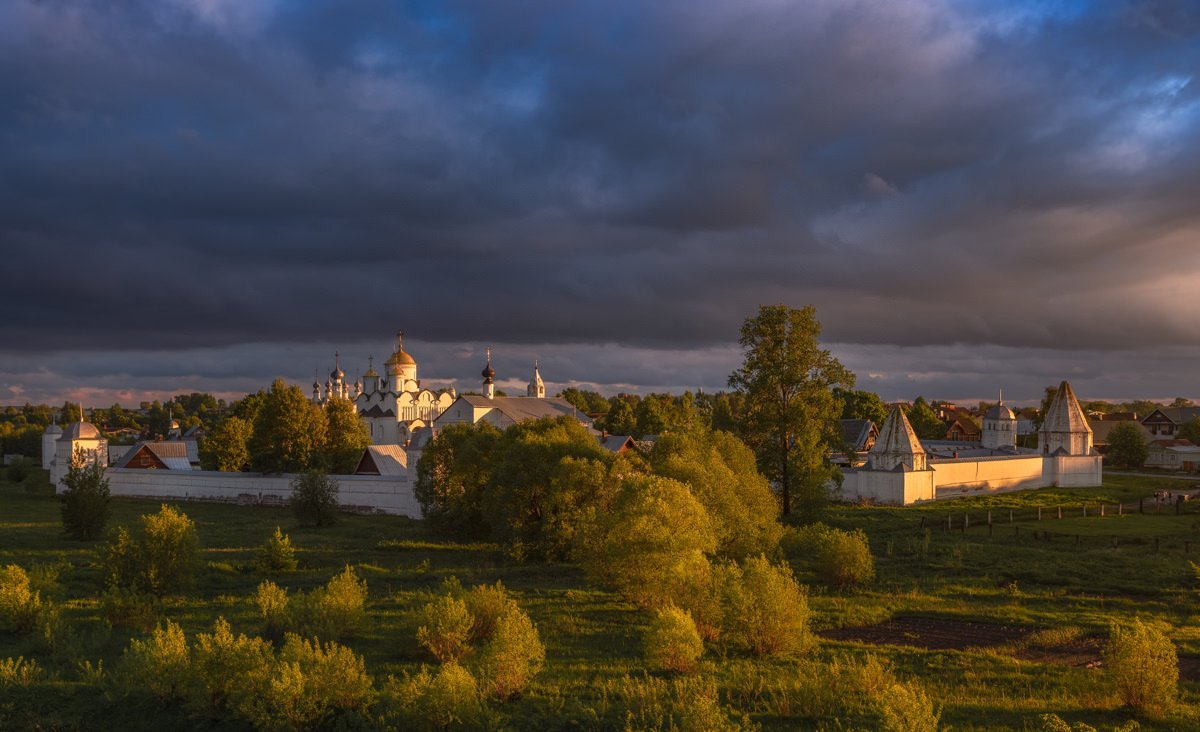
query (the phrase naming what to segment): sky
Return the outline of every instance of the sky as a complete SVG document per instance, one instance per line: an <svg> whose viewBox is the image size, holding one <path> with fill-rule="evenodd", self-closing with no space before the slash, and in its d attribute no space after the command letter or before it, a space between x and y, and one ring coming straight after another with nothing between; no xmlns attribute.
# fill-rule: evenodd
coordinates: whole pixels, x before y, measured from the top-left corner
<svg viewBox="0 0 1200 732"><path fill-rule="evenodd" d="M455 2L220 0L8 0L0 4L0 403L82 401L95 407L203 390L233 398L282 377L305 386L331 370L335 351L351 377L387 357L399 329L427 384L477 388L486 346L492 346L500 389L520 390L537 358L550 391L571 385L616 392L720 390L739 363L738 328L762 304L815 305L827 347L885 400L915 398L1037 400L1045 386L1069 378L1081 399L1200 397L1200 5L1175 1L979 2L971 0Z"/></svg>

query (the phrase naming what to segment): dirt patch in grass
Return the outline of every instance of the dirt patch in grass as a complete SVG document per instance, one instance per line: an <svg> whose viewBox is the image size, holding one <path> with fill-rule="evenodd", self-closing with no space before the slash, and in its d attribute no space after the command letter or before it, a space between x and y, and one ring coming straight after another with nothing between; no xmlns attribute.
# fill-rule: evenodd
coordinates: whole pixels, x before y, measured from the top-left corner
<svg viewBox="0 0 1200 732"><path fill-rule="evenodd" d="M897 617L876 625L833 629L822 631L818 635L831 640L854 641L871 644L908 646L930 650L962 650L970 648L988 648L1018 643L1033 632L1034 628L938 618L908 617Z"/></svg>
<svg viewBox="0 0 1200 732"><path fill-rule="evenodd" d="M1102 665L1101 654L1103 639L1097 636L1079 636L1054 645L1027 645L1016 650L1014 656L1022 660L1071 666L1082 668L1097 668Z"/></svg>

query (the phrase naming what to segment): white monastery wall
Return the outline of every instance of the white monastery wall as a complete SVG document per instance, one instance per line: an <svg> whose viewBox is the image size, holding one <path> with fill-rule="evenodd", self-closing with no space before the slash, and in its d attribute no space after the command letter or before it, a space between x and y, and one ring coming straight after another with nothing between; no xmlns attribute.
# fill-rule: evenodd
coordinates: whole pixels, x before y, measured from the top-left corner
<svg viewBox="0 0 1200 732"><path fill-rule="evenodd" d="M920 501L931 500L935 497L934 484L934 472L929 470L904 472L876 471L864 471L847 472L840 492L847 500L869 500L875 503L889 505L906 505Z"/></svg>
<svg viewBox="0 0 1200 732"><path fill-rule="evenodd" d="M112 495L187 500L205 500L242 503L267 503L284 504L291 496L290 482L297 476L291 474L273 475L209 471L179 471L132 469L108 469L106 473ZM338 500L343 507L373 509L389 514L420 518L421 513L408 476L356 476L333 476L340 485Z"/></svg>
<svg viewBox="0 0 1200 732"><path fill-rule="evenodd" d="M1026 456L1004 456L929 463L935 472L935 481L939 498L973 494L982 494L1035 488L1051 485L1045 481L1043 464L1045 460L1039 455Z"/></svg>
<svg viewBox="0 0 1200 732"><path fill-rule="evenodd" d="M1082 455L1080 456L1059 456L1045 460L1046 470L1048 474L1046 485L1055 485L1061 487L1091 487L1100 486L1102 482L1102 455Z"/></svg>

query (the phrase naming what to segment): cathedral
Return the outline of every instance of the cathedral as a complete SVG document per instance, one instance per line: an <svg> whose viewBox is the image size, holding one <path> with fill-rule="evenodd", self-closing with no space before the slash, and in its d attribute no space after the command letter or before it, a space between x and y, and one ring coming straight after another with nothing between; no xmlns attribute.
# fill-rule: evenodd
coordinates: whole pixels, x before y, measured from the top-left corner
<svg viewBox="0 0 1200 732"><path fill-rule="evenodd" d="M312 401L323 406L336 397L351 400L364 423L368 426L372 444L414 446L427 442L437 424L490 421L502 426L525 419L576 413L574 408L563 400L548 397L537 361L524 397L498 397L495 393L495 373L491 361L491 348L487 349L487 362L481 373L483 396L460 397L453 386L435 390L421 385L416 359L403 349L403 331L396 335L394 352L385 360L383 376L376 372L371 356L366 372L351 384L340 367L340 357L335 353L335 364L324 385L315 379L312 388ZM446 414L458 402L461 408Z"/></svg>

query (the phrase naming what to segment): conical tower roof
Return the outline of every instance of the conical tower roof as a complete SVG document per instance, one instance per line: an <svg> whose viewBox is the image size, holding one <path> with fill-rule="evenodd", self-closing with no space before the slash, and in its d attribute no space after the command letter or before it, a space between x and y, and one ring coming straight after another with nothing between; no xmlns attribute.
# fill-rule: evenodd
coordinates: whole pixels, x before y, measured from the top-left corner
<svg viewBox="0 0 1200 732"><path fill-rule="evenodd" d="M925 454L921 444L902 409L898 405L893 407L882 427L870 454L899 454L904 455Z"/></svg>
<svg viewBox="0 0 1200 732"><path fill-rule="evenodd" d="M1042 428L1042 432L1081 433L1091 433L1086 416L1078 402L1069 383L1064 380L1061 384L1056 395L1044 417Z"/></svg>

